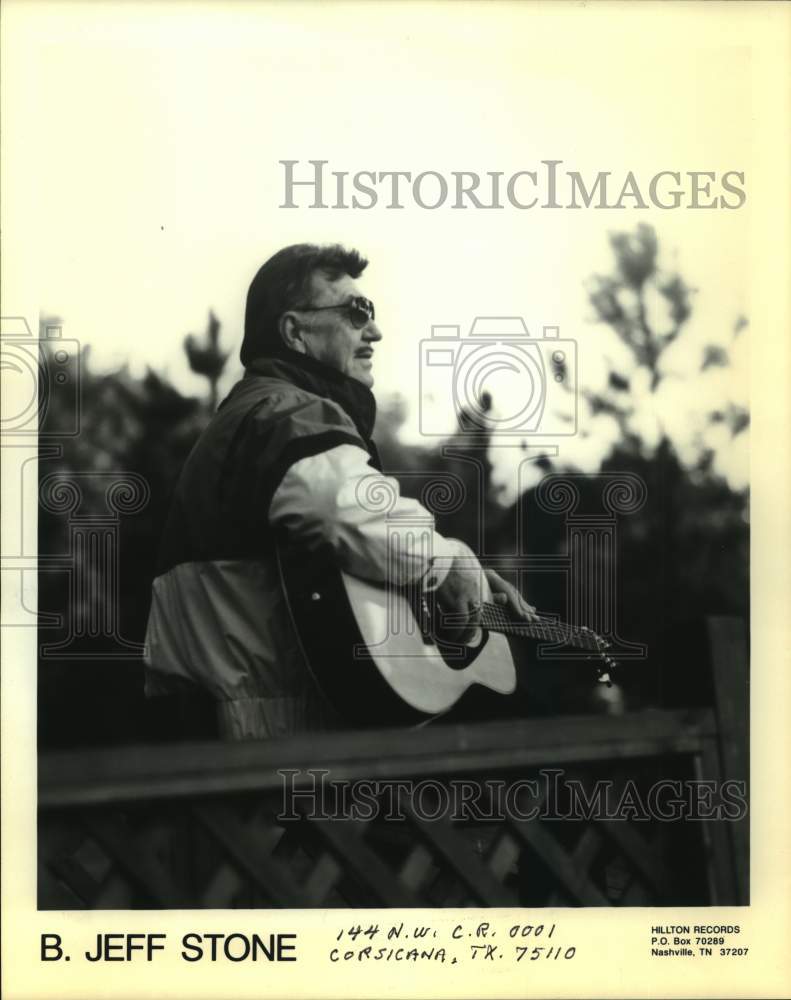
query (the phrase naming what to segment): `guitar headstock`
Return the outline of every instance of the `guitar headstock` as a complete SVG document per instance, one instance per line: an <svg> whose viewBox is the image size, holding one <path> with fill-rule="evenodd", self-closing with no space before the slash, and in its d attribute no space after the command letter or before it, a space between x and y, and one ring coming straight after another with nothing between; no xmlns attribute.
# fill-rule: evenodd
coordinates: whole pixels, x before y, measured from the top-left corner
<svg viewBox="0 0 791 1000"><path fill-rule="evenodd" d="M610 643L587 626L582 626L579 631L585 634L594 647L598 658L596 665L598 682L612 688L612 679L611 674L618 668L615 659L607 654L606 650L610 648ZM591 655L588 659L594 659Z"/></svg>
<svg viewBox="0 0 791 1000"><path fill-rule="evenodd" d="M595 639L598 649L600 661L597 665L597 679L599 683L606 684L607 687L612 687L612 674L617 670L617 663L614 658L608 655L606 650L610 648L610 643L602 637L595 633L591 633Z"/></svg>

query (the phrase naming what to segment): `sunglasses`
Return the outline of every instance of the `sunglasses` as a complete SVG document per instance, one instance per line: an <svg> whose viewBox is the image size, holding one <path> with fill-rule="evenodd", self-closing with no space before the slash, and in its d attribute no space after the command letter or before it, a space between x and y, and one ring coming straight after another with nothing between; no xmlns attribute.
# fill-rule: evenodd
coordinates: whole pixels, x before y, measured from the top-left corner
<svg viewBox="0 0 791 1000"><path fill-rule="evenodd" d="M357 296L345 303L320 307L294 307L296 311L314 312L338 309L347 311L350 322L355 329L362 329L371 321L375 320L375 308L373 303L365 297Z"/></svg>

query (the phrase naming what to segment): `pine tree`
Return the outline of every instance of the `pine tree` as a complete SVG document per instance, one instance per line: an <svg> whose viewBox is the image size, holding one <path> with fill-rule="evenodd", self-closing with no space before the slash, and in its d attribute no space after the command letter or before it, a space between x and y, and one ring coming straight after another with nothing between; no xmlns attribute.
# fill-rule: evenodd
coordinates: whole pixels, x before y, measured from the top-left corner
<svg viewBox="0 0 791 1000"><path fill-rule="evenodd" d="M193 334L188 334L184 341L184 348L192 371L207 378L209 385L209 409L212 414L216 410L218 399L218 385L230 353L221 350L219 346L221 323L210 309L207 327L202 342Z"/></svg>

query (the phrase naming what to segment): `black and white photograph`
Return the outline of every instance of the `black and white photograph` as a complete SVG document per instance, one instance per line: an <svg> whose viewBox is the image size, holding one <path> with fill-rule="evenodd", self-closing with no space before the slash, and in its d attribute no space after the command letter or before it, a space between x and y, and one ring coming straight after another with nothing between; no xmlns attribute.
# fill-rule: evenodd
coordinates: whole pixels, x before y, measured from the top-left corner
<svg viewBox="0 0 791 1000"><path fill-rule="evenodd" d="M790 989L788 831L788 520L789 6L780 4L373 3L27 3L3 7L3 293L2 297L4 988L8 997L292 997L787 996Z"/></svg>

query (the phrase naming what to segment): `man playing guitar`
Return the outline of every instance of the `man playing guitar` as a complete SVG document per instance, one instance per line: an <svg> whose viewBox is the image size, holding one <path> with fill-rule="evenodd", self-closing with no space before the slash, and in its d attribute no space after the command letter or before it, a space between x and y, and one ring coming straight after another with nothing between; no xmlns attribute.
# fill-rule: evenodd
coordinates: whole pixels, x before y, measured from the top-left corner
<svg viewBox="0 0 791 1000"><path fill-rule="evenodd" d="M352 577L387 587L408 587L430 597L450 619L444 638L458 644L479 644L482 609L491 601L522 622L536 619L535 611L500 574L482 568L468 546L435 532L431 515L417 501L401 496L397 480L382 473L371 435L377 410L372 392L374 351L382 336L373 305L357 283L368 263L356 250L300 243L280 250L259 269L248 291L241 359L247 371L218 409L187 460L177 485L162 543L147 632L146 694L170 694L185 683L196 685L216 701L220 732L227 739L264 738L335 726L340 721L318 689L286 602L277 555L279 540L297 543L304 553L329 552L340 570ZM428 535L404 534L401 545L392 546L393 518L428 524ZM386 512L360 499L382 488L393 498Z"/></svg>

